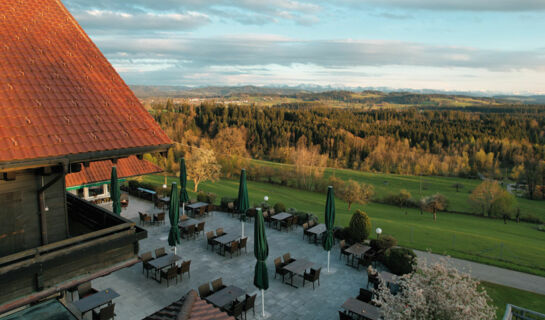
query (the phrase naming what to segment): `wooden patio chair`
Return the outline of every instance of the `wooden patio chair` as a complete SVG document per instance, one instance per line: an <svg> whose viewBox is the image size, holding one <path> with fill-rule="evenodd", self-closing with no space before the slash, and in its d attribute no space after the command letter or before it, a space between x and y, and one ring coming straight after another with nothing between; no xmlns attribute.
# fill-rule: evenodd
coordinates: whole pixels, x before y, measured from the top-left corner
<svg viewBox="0 0 545 320"><path fill-rule="evenodd" d="M304 274L303 281L303 288L305 284L305 281L312 282L313 286L313 291L315 288L315 283L317 280L319 287L320 285L320 277L321 267L317 269L314 269L312 267L309 273L305 272Z"/></svg>
<svg viewBox="0 0 545 320"><path fill-rule="evenodd" d="M147 223L149 226L152 222L151 216L148 215L141 212L139 212L140 222L141 225L145 225Z"/></svg>
<svg viewBox="0 0 545 320"><path fill-rule="evenodd" d="M348 264L348 260L351 254L347 252L346 253L346 249L350 246L347 245L345 240L341 240L339 244L340 246L340 252L339 259L341 259L343 255L347 257L347 262Z"/></svg>
<svg viewBox="0 0 545 320"><path fill-rule="evenodd" d="M162 279L166 279L167 281L167 289L169 286L169 281L173 279L176 279L176 284L178 281L178 276L177 278L178 272L178 271L176 266L172 266L174 267L170 267L167 271L161 271L160 276L160 280L162 283Z"/></svg>
<svg viewBox="0 0 545 320"><path fill-rule="evenodd" d="M227 206L228 213L232 213L230 214L235 215L233 214L235 211L235 209L234 202L229 202L228 201Z"/></svg>
<svg viewBox="0 0 545 320"><path fill-rule="evenodd" d="M224 251L224 255L226 251L227 252L230 253L230 257L232 258L234 253L235 254L238 252L240 255L239 241L234 241L229 244L225 246Z"/></svg>
<svg viewBox="0 0 545 320"><path fill-rule="evenodd" d="M285 266L282 262L280 257L278 257L274 259L275 269L275 274L274 278L276 279L276 275L278 274L282 276L282 282L284 282L284 278L288 271L284 269L284 265Z"/></svg>
<svg viewBox="0 0 545 320"><path fill-rule="evenodd" d="M184 230L182 235L185 237L190 238L188 237L194 238L195 236L196 231L195 225L188 225Z"/></svg>
<svg viewBox="0 0 545 320"><path fill-rule="evenodd" d="M244 302L244 306L243 310L244 312L244 316L247 320L247 312L251 309L253 312L254 318L255 316L255 302L257 294L250 296L247 294L246 294Z"/></svg>
<svg viewBox="0 0 545 320"><path fill-rule="evenodd" d="M217 278L219 279L216 279L211 282L212 288L212 292L217 292L226 287L227 286L223 285L222 278Z"/></svg>
<svg viewBox="0 0 545 320"><path fill-rule="evenodd" d="M283 261L284 265L286 265L295 261L297 260L292 258L291 257L290 253L285 253L283 256Z"/></svg>
<svg viewBox="0 0 545 320"><path fill-rule="evenodd" d="M202 231L203 237L204 235L204 231L205 223L204 221L199 223L198 223L197 227L195 231L195 235L198 236Z"/></svg>
<svg viewBox="0 0 545 320"><path fill-rule="evenodd" d="M304 240L306 235L310 240L310 238L311 234L308 231L309 227L309 223L307 222L302 225L303 229L303 238Z"/></svg>
<svg viewBox="0 0 545 320"><path fill-rule="evenodd" d="M244 249L246 254L247 252L247 243L248 237L245 237L240 239L240 244L239 248L242 252L242 249Z"/></svg>
<svg viewBox="0 0 545 320"><path fill-rule="evenodd" d="M190 270L191 260L187 260L189 261L183 261L180 267L179 266L177 270L178 272L179 277L180 275L180 280L183 280L183 274L185 273L189 274L188 275L190 279Z"/></svg>
<svg viewBox="0 0 545 320"><path fill-rule="evenodd" d="M202 299L203 299L211 295L212 293L210 289L210 285L209 283L205 283L198 287L199 295Z"/></svg>
<svg viewBox="0 0 545 320"><path fill-rule="evenodd" d="M79 285L77 289L78 293L79 299L92 295L98 292L99 291L93 288L92 289L92 285L90 281L86 282L85 282Z"/></svg>
<svg viewBox="0 0 545 320"><path fill-rule="evenodd" d="M115 309L115 303L112 303L103 308L102 308L97 312L93 310L92 315L92 319L95 320L107 320L115 318L116 315L114 311Z"/></svg>
<svg viewBox="0 0 545 320"><path fill-rule="evenodd" d="M153 268L152 267L149 263L149 261L153 260L153 257L151 252L146 252L139 256L139 258L142 262L142 272L147 271L148 275L149 274L149 270Z"/></svg>
<svg viewBox="0 0 545 320"><path fill-rule="evenodd" d="M216 231L216 237L219 237L225 234L224 230L222 229L224 228L217 228Z"/></svg>
<svg viewBox="0 0 545 320"><path fill-rule="evenodd" d="M343 311L340 310L338 311L339 315L339 319L342 320L354 320L350 315Z"/></svg>
<svg viewBox="0 0 545 320"><path fill-rule="evenodd" d="M218 243L214 240L216 237L213 231L209 231L206 233L207 241L207 250L209 245L210 246L211 246L213 252L214 250L214 246Z"/></svg>
<svg viewBox="0 0 545 320"><path fill-rule="evenodd" d="M154 222L157 223L164 224L165 222L165 213L159 213L155 216L154 217Z"/></svg>
<svg viewBox="0 0 545 320"><path fill-rule="evenodd" d="M357 295L357 299L363 302L369 303L372 301L373 293L373 292L363 288L360 288L360 291L358 297Z"/></svg>
<svg viewBox="0 0 545 320"><path fill-rule="evenodd" d="M228 314L236 319L242 318L243 315L244 303L243 301L239 302L235 302L231 308L231 309L228 310Z"/></svg>
<svg viewBox="0 0 545 320"><path fill-rule="evenodd" d="M164 247L159 248L155 249L155 257L158 258L162 257L163 256L167 255L167 254Z"/></svg>

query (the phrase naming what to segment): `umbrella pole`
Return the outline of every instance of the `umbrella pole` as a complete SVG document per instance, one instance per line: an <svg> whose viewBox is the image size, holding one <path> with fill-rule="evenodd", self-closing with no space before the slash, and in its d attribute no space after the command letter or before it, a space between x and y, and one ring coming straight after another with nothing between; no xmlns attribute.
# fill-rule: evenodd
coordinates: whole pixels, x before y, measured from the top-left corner
<svg viewBox="0 0 545 320"><path fill-rule="evenodd" d="M241 234L241 238L244 238L244 221L241 221L242 230Z"/></svg>
<svg viewBox="0 0 545 320"><path fill-rule="evenodd" d="M262 290L262 316L265 317L265 313L264 302L264 291L262 288L261 292Z"/></svg>
<svg viewBox="0 0 545 320"><path fill-rule="evenodd" d="M330 271L330 251L328 251L328 257L327 270L328 274Z"/></svg>

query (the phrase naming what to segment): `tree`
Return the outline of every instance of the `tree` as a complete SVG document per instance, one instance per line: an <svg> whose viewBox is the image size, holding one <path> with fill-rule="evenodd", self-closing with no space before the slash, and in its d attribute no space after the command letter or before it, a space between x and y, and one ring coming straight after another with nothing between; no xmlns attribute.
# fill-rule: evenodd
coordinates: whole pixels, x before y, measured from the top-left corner
<svg viewBox="0 0 545 320"><path fill-rule="evenodd" d="M216 159L214 151L209 149L199 148L194 148L187 161L187 168L188 176L194 183L194 192L197 192L198 186L201 182L208 181L214 182L218 180L220 176L221 168Z"/></svg>
<svg viewBox="0 0 545 320"><path fill-rule="evenodd" d="M444 195L437 193L434 195L432 195L421 199L421 206L422 210L432 213L434 221L436 221L437 213L437 211L442 211L447 209L448 205L448 200Z"/></svg>
<svg viewBox="0 0 545 320"><path fill-rule="evenodd" d="M352 203L365 204L369 202L374 194L374 188L372 185L362 184L350 179L337 191L338 196L348 203L348 210L350 210Z"/></svg>
<svg viewBox="0 0 545 320"><path fill-rule="evenodd" d="M319 146L316 145L306 146L306 139L303 135L297 142L297 146L292 155L292 160L295 165L295 170L299 183L307 190L313 190L316 179L321 178L323 175L327 161L327 156L320 154L319 150Z"/></svg>
<svg viewBox="0 0 545 320"><path fill-rule="evenodd" d="M350 221L348 228L348 234L351 240L355 242L362 242L370 236L371 230L371 222L369 217L364 211L360 210L356 210L353 214Z"/></svg>
<svg viewBox="0 0 545 320"><path fill-rule="evenodd" d="M500 186L497 181L490 180L486 180L474 189L469 198L471 204L477 211L489 217L503 217L506 219L505 215L509 215L516 201L512 194Z"/></svg>
<svg viewBox="0 0 545 320"><path fill-rule="evenodd" d="M480 319L495 319L495 307L491 306L492 301L485 289L479 288L479 282L471 278L469 274L460 272L445 259L432 264L420 263L414 272L398 277L397 283L400 287L396 295L392 294L390 289L381 281L375 302L381 305L380 309L382 318L395 320L410 319L424 320L441 319L445 320Z"/></svg>

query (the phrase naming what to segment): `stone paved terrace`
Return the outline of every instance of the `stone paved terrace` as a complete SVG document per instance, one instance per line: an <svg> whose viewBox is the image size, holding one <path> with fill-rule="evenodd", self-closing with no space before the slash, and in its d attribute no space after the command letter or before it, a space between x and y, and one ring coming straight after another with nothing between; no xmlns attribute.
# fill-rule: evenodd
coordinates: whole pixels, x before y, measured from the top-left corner
<svg viewBox="0 0 545 320"><path fill-rule="evenodd" d="M338 319L338 311L345 299L358 296L360 287L365 287L367 283L367 273L361 267L359 271L344 264L339 258L339 249L336 245L331 252L331 274L327 274L327 254L320 245L308 244L308 239L302 240L302 228L297 228L290 232L280 231L267 227L266 232L269 245L269 256L267 260L270 287L265 293L265 309L270 315L269 319ZM249 236L248 252L232 258L225 257L206 249L206 242L204 236L194 240L182 240L182 244L177 246L177 253L185 260L191 260L191 279L184 275L183 282L171 283L168 289L165 281L161 284L151 279L147 279L143 273L141 263L93 281L93 287L100 289L112 288L121 295L115 299L117 319L140 319L170 304L192 289L197 290L198 286L222 276L224 284L238 286L250 294L257 293L257 288L253 284L253 274L256 260L253 254L253 222L245 222L245 235ZM282 283L279 276L275 281L273 259L289 251L294 259L304 258L313 262L318 266L322 266L321 283L313 292L312 285L307 283L304 288L294 288ZM215 212L201 220L206 221L205 231L213 230L222 226L227 233L241 233L241 224L239 220L224 212ZM140 242L140 252L150 251L160 247L169 247L166 239L169 228L168 218L165 225L144 227L148 230L148 238ZM128 208L122 211L123 216L138 222L138 212L153 207L152 203L132 197ZM256 318L260 319L261 302L260 293L256 299ZM302 279L294 279L296 285L302 285ZM254 318L251 311L247 319Z"/></svg>

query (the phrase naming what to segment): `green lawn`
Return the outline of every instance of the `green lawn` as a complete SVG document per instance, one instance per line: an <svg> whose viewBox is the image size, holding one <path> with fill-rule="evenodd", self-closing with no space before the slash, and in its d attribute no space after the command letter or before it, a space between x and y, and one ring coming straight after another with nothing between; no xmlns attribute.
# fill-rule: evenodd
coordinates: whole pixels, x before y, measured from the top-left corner
<svg viewBox="0 0 545 320"><path fill-rule="evenodd" d="M422 215L415 209L402 209L392 206L374 203L363 206L354 204L352 210L359 209L365 210L371 218L373 229L381 227L384 233L393 235L397 238L400 245L422 250L430 249L434 252L529 273L545 276L545 232L537 231L535 224L525 223L516 224L512 222L505 224L500 220L487 219L463 214L439 213L437 222L434 222L430 214L426 213ZM325 194L303 191L271 184L248 181L249 196L251 205L262 202L265 195L269 196L269 203L283 202L286 206L313 213L323 221ZM222 180L215 183L203 183L198 189L218 194L218 201L222 197L236 197L238 190L238 181L230 180ZM351 214L347 209L347 204L336 198L336 224L344 226L348 224ZM162 185L164 177L159 175L142 177L144 181ZM177 181L176 177L170 177L168 182ZM190 197L195 198L195 194L190 190ZM188 187L192 190L192 183L188 182Z"/></svg>
<svg viewBox="0 0 545 320"><path fill-rule="evenodd" d="M538 294L513 288L482 281L481 286L485 288L489 296L491 297L496 308L497 319L502 319L505 312L506 305L507 303L545 314L545 296Z"/></svg>
<svg viewBox="0 0 545 320"><path fill-rule="evenodd" d="M426 196L434 194L438 192L444 195L449 199L450 205L448 209L451 211L473 213L474 211L468 200L471 192L482 181L474 179L469 179L450 177L424 176L413 176L390 174L365 172L356 170L328 168L325 172L325 176L333 175L346 181L349 179L373 185L377 196L382 197L388 194L393 194L398 193L402 189L408 190L414 198L418 199L422 196ZM520 208L522 216L532 215L540 218L545 221L545 201L534 201L523 198L517 198L517 207ZM291 166L290 165L258 160L252 160L252 163L266 166L281 167ZM457 192L453 185L457 183L463 184L463 188Z"/></svg>

